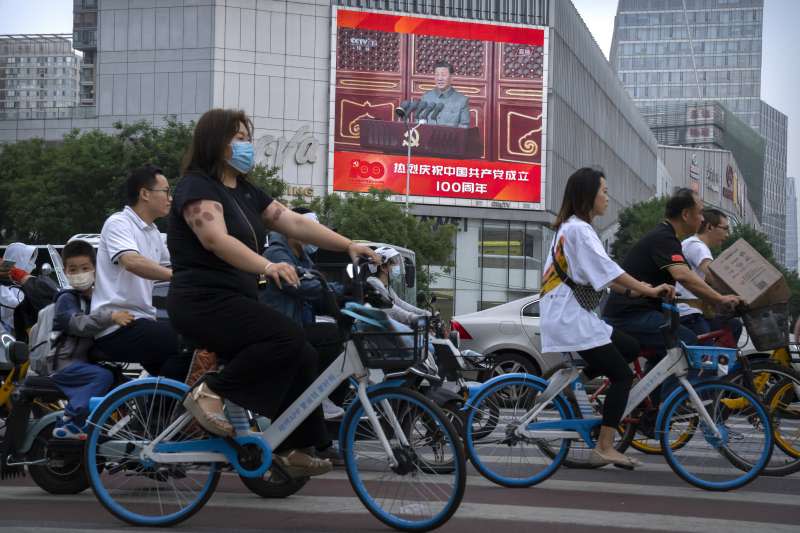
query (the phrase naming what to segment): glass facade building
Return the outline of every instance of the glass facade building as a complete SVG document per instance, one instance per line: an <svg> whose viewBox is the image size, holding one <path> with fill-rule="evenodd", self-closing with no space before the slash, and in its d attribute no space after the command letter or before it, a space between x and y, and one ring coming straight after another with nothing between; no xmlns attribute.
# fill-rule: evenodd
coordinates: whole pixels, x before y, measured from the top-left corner
<svg viewBox="0 0 800 533"><path fill-rule="evenodd" d="M785 189L786 167L785 157L786 145L785 115L764 103L760 97L764 0L619 0L611 51L611 62L621 81L638 106L645 108L661 103L707 100L717 101L765 138L767 147L761 187L756 185L752 176L747 176L751 191L762 190L761 200L751 202L760 208L758 214L769 237L776 257L783 263L785 256Z"/></svg>
<svg viewBox="0 0 800 533"><path fill-rule="evenodd" d="M797 178L787 177L786 184L786 269L798 271L798 255L800 251L798 247L798 211Z"/></svg>
<svg viewBox="0 0 800 533"><path fill-rule="evenodd" d="M83 52L83 59L80 72L80 106L95 106L95 98L96 59L97 53L98 0L73 0L73 44L75 49Z"/></svg>

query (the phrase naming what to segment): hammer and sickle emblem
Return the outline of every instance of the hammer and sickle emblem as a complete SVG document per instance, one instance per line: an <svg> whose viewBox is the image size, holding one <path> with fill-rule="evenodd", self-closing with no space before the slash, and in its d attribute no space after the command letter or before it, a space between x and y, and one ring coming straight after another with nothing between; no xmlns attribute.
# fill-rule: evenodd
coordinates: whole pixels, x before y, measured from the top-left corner
<svg viewBox="0 0 800 533"><path fill-rule="evenodd" d="M404 141L402 142L402 146L409 146L413 148L419 146L419 133L416 129L420 126L418 125L404 133Z"/></svg>

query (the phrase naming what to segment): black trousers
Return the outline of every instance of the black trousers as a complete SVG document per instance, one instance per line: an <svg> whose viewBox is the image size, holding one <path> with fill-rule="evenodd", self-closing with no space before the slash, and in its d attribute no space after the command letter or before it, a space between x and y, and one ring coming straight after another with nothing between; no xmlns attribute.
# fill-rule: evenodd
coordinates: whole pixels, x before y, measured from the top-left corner
<svg viewBox="0 0 800 533"><path fill-rule="evenodd" d="M318 375L318 357L316 351L305 341L302 329L291 320L270 307L251 298L227 291L180 290L170 289L167 301L167 309L174 327L190 341L217 353L225 365L223 370L207 378L208 386L217 393L243 407L274 419L308 388ZM279 446L277 451L314 446L327 440L324 417L320 406Z"/></svg>
<svg viewBox="0 0 800 533"><path fill-rule="evenodd" d="M338 325L334 323L315 323L305 325L303 328L306 339L318 353L319 359L319 370L321 372L333 363L344 350L344 344L342 341ZM330 396L331 401L339 405L343 402L350 386L345 382L336 389Z"/></svg>
<svg viewBox="0 0 800 533"><path fill-rule="evenodd" d="M633 337L615 328L612 334L610 344L578 352L589 366L583 373L590 379L596 376L605 375L610 381L603 408L602 426L617 427L622 418L634 377L629 365L638 355L640 348L638 341Z"/></svg>
<svg viewBox="0 0 800 533"><path fill-rule="evenodd" d="M182 354L180 348L180 341L177 333L169 323L145 319L137 319L132 323L96 340L95 345L103 354L98 356L105 360L120 362L133 362L141 364L148 373L155 376L162 376L181 381L185 380L191 361L191 354Z"/></svg>

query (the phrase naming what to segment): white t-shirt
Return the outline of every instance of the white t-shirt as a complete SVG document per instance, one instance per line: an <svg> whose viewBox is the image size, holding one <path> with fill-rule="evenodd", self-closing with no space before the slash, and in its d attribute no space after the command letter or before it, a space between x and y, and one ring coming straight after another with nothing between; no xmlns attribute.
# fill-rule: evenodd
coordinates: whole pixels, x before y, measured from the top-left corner
<svg viewBox="0 0 800 533"><path fill-rule="evenodd" d="M705 274L699 268L702 262L707 259L713 260L713 256L708 246L696 235L682 241L682 251L688 265L701 279L705 279ZM676 288L677 297L681 299L692 300L699 298L678 282ZM685 303L679 303L678 306L681 317L693 314L702 314L702 311Z"/></svg>
<svg viewBox="0 0 800 533"><path fill-rule="evenodd" d="M157 227L142 220L131 207L126 206L123 211L111 215L104 223L97 252L96 277L95 287L92 298L92 313L98 310L127 311L133 315L135 319L156 319L156 310L152 303L152 293L155 282L141 277L126 270L119 264L120 257L126 253L134 252L160 264L169 264L169 253ZM120 327L115 325L101 332L97 337L108 335Z"/></svg>
<svg viewBox="0 0 800 533"><path fill-rule="evenodd" d="M595 313L582 308L569 287L561 281L552 265L552 242L546 260L540 301L541 313L541 336L543 352L568 352L585 350L609 344L612 328L598 317ZM615 279L624 273L623 269L608 257L597 234L590 224L574 216L562 225L555 237L555 254L564 272L577 284L590 284L597 291L605 288Z"/></svg>

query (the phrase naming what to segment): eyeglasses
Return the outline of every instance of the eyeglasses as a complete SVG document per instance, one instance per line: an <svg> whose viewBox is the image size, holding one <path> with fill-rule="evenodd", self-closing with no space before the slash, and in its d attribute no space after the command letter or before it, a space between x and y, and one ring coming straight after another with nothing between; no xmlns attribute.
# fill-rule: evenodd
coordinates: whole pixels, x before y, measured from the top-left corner
<svg viewBox="0 0 800 533"><path fill-rule="evenodd" d="M168 196L172 196L172 188L148 188L148 190L155 192L163 192L167 194Z"/></svg>
<svg viewBox="0 0 800 533"><path fill-rule="evenodd" d="M717 225L716 227L726 232L727 232L730 230L730 226L726 225L727 226Z"/></svg>

